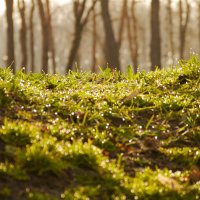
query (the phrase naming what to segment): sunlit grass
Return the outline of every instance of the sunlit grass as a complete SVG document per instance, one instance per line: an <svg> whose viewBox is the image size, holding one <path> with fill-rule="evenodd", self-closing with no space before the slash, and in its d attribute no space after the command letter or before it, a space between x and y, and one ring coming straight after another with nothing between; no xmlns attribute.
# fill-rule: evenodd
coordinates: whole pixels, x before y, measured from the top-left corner
<svg viewBox="0 0 200 200"><path fill-rule="evenodd" d="M99 74L93 74L89 72L71 72L67 75L25 74L20 70L14 76L9 69L0 69L0 188L0 198L11 199L29 199L33 200L50 199L122 199L200 199L200 193L199 187L200 181L200 95L200 63L196 56L187 61L180 61L177 67L152 72L133 74L130 65L126 73L122 73L108 69L104 70ZM20 190L21 196L16 196L15 190Z"/></svg>

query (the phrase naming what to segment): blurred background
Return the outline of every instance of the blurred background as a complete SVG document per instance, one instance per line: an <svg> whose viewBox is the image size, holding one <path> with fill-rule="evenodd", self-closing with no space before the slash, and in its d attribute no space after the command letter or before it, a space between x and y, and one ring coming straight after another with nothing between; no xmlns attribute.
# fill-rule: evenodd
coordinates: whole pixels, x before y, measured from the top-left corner
<svg viewBox="0 0 200 200"><path fill-rule="evenodd" d="M156 65L159 68L171 65L175 65L179 59L186 59L190 57L190 54L199 54L200 48L200 0L111 0L5 0L0 0L0 66L5 67L10 66L14 71L23 67L26 71L52 73L66 73L70 70L78 70L76 69L89 70L95 72L99 72L99 66L104 67L108 66L114 68L124 71L128 65L133 66L134 72L141 70L154 70Z"/></svg>

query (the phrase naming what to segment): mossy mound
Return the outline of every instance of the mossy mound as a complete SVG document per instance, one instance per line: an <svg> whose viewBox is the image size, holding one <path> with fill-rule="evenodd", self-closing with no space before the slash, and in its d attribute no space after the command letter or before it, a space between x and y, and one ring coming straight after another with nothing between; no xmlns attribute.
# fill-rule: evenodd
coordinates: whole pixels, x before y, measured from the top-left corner
<svg viewBox="0 0 200 200"><path fill-rule="evenodd" d="M177 67L147 73L143 72L134 75L130 66L125 74L107 69L98 74L94 74L87 72L71 72L67 75L25 74L20 71L13 75L9 69L0 69L0 188L0 199L22 200L26 199L33 200L84 199L100 200L121 199L196 199L200 199L200 66L200 62L195 56L187 61L180 61Z"/></svg>

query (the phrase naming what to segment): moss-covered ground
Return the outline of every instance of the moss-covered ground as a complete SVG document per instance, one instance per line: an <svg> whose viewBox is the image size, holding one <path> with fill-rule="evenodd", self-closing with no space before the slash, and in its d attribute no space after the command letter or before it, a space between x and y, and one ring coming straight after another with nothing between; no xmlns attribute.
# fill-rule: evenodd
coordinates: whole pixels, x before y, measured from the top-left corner
<svg viewBox="0 0 200 200"><path fill-rule="evenodd" d="M71 72L67 75L25 74L21 71L13 75L9 69L0 69L0 200L89 200L153 200L157 199L164 200L187 199L191 200L200 199L200 62L195 56L187 61L182 61L175 67L153 72L133 74L130 66L125 74L107 69L98 74L94 74L87 72Z"/></svg>

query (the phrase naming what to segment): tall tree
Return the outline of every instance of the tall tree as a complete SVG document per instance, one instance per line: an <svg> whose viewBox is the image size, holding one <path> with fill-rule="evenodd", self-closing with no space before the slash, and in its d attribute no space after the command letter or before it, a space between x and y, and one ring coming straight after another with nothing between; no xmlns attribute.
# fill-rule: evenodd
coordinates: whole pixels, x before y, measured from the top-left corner
<svg viewBox="0 0 200 200"><path fill-rule="evenodd" d="M200 0L198 2L198 11L199 15L198 17L199 31L199 53L200 51Z"/></svg>
<svg viewBox="0 0 200 200"><path fill-rule="evenodd" d="M42 49L43 47L42 54L42 70L46 73L48 73L49 56L48 58L49 53L50 53L52 61L53 69L54 74L56 71L55 53L54 40L52 24L51 18L51 14L50 9L49 0L47 0L44 2L41 0L36 1L38 2L39 11L41 24L42 30Z"/></svg>
<svg viewBox="0 0 200 200"><path fill-rule="evenodd" d="M124 31L125 33L125 27L127 28L128 40L129 47L132 61L134 65L134 71L136 74L137 70L137 59L138 55L137 48L138 50L137 37L137 20L135 14L135 0L132 1L131 4L131 15L129 15L129 9L128 11L130 1L126 0L124 0L122 6L121 13L118 36L118 44L119 52L123 41ZM127 25L126 23L127 21Z"/></svg>
<svg viewBox="0 0 200 200"><path fill-rule="evenodd" d="M48 36L49 42L49 51L51 52L51 56L53 69L53 73L56 73L56 63L55 56L56 58L55 52L54 37L52 25L52 18L50 9L50 5L49 0L46 0L46 11L48 27L49 37Z"/></svg>
<svg viewBox="0 0 200 200"><path fill-rule="evenodd" d="M30 55L31 57L30 56L31 63L30 61L31 65L31 71L34 72L35 70L35 59L34 44L34 24L33 20L35 8L35 0L31 0L31 7L29 19L30 33Z"/></svg>
<svg viewBox="0 0 200 200"><path fill-rule="evenodd" d="M38 4L40 19L42 31L42 69L44 73L48 73L48 54L49 44L49 40L48 36L49 38L48 27L48 21L46 15L45 8L43 3L42 0L37 0Z"/></svg>
<svg viewBox="0 0 200 200"><path fill-rule="evenodd" d="M120 20L119 24L118 35L118 39L117 43L118 41L118 45L119 51L122 44L125 27L124 29L125 25L125 24L127 17L127 0L124 0L122 5L121 12Z"/></svg>
<svg viewBox="0 0 200 200"><path fill-rule="evenodd" d="M13 16L13 0L5 0L6 7L6 11L7 27L7 61L6 65L11 67L14 73L15 71L15 56L14 51L15 47L14 42L14 33Z"/></svg>
<svg viewBox="0 0 200 200"><path fill-rule="evenodd" d="M110 68L115 69L115 68L119 70L120 70L119 51L119 48L118 43L115 38L114 34L114 30L113 30L111 18L109 10L109 1L107 0L100 0L101 2L101 6L102 18L104 27L105 35L105 57L110 67Z"/></svg>
<svg viewBox="0 0 200 200"><path fill-rule="evenodd" d="M168 29L169 27L169 37L170 49L172 56L172 60L174 60L174 59L173 57L175 52L174 47L174 39L173 24L173 16L172 11L172 7L171 3L172 5L172 0L168 0L167 9L168 27L169 25Z"/></svg>
<svg viewBox="0 0 200 200"><path fill-rule="evenodd" d="M97 1L97 0L92 1L92 3L91 5L87 10L86 3L89 1L85 0L73 0L73 10L75 19L74 28L74 37L72 43L72 44L69 55L68 62L66 68L66 72L67 72L73 68L74 62L77 55L78 49L79 49L82 37L82 35L84 28L88 21L90 14L92 11Z"/></svg>
<svg viewBox="0 0 200 200"><path fill-rule="evenodd" d="M26 73L27 71L27 35L26 18L26 12L25 14L26 9L25 2L24 0L18 0L18 8L21 20L20 38L20 42L22 55L21 67L25 68Z"/></svg>
<svg viewBox="0 0 200 200"><path fill-rule="evenodd" d="M96 19L97 15L96 14L96 10L94 6L93 10L92 21L92 72L95 73L96 71L96 55L97 39L97 23Z"/></svg>
<svg viewBox="0 0 200 200"><path fill-rule="evenodd" d="M138 24L136 16L135 8L135 4L136 4L135 0L132 0L131 5L131 16L129 16L129 13L127 9L127 28L128 34L129 46L131 57L134 67L134 72L137 73L138 57L138 33L137 35L138 28Z"/></svg>
<svg viewBox="0 0 200 200"><path fill-rule="evenodd" d="M180 25L179 29L180 47L180 58L183 59L184 55L185 44L186 34L187 29L190 15L190 6L188 0L185 0L186 8L186 15L184 13L183 8L183 0L179 0L179 27ZM185 21L184 19L184 15L185 15Z"/></svg>
<svg viewBox="0 0 200 200"><path fill-rule="evenodd" d="M198 19L198 27L199 25L198 29L199 33L198 31L199 43L199 53L200 51L200 0L198 2L198 14L199 12Z"/></svg>
<svg viewBox="0 0 200 200"><path fill-rule="evenodd" d="M150 55L151 59L151 70L155 70L155 67L161 68L161 46L160 29L159 14L160 4L159 0L151 0L151 51Z"/></svg>

